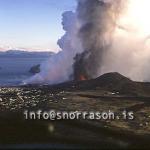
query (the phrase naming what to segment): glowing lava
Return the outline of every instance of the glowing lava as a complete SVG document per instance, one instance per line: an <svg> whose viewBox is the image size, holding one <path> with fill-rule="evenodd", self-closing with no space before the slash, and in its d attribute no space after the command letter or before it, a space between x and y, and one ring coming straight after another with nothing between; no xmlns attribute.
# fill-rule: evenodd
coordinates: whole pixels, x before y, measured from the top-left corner
<svg viewBox="0 0 150 150"><path fill-rule="evenodd" d="M80 75L80 79L78 80L82 81L87 80L85 76L84 75Z"/></svg>

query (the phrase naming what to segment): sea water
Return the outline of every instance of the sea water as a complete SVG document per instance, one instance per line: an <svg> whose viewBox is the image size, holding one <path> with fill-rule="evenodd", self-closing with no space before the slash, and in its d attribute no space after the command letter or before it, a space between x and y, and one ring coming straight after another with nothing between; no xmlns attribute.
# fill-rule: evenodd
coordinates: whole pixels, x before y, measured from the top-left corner
<svg viewBox="0 0 150 150"><path fill-rule="evenodd" d="M2 58L1 56L0 61L0 86L9 86L18 85L22 83L22 81L34 75L29 72L30 68L36 65L40 64L48 58L44 57L27 57L23 58L15 57L6 57Z"/></svg>

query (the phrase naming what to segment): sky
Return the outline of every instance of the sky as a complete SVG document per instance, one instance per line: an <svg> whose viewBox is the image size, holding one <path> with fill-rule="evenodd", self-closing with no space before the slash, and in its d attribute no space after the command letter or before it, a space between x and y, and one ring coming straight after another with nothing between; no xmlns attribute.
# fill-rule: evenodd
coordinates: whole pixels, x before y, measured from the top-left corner
<svg viewBox="0 0 150 150"><path fill-rule="evenodd" d="M61 25L62 13L65 11L69 10L73 10L74 12L76 5L76 0L0 0L0 50L14 49L31 50L31 51L36 50L48 51L47 50L53 51L57 51L60 49L57 45L57 41L64 33L64 32Z"/></svg>

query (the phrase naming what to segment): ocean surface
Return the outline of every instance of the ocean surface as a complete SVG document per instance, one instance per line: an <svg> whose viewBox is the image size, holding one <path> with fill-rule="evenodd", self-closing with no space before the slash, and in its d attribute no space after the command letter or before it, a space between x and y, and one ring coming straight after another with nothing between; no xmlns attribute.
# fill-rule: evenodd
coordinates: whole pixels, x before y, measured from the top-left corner
<svg viewBox="0 0 150 150"><path fill-rule="evenodd" d="M23 80L27 79L32 76L34 75L30 73L29 72L30 68L43 62L48 58L44 57L24 57L26 58L20 57L22 58L18 57L3 57L5 58L0 57L0 86L13 86L21 84Z"/></svg>

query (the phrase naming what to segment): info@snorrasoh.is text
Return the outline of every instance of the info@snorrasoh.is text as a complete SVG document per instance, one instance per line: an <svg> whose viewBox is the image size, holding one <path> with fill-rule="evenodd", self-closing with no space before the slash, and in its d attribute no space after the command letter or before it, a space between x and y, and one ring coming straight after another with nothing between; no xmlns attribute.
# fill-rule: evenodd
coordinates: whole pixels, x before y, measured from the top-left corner
<svg viewBox="0 0 150 150"><path fill-rule="evenodd" d="M131 111L126 111L126 110L119 112L121 113L117 113L115 112L110 110L106 111L59 111L53 110L45 111L41 110L33 111L25 110L23 113L26 120L38 120L42 119L47 120L77 120L81 119L88 120L122 120L120 119L127 120L133 120L135 117L133 112Z"/></svg>

